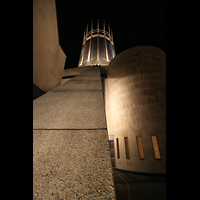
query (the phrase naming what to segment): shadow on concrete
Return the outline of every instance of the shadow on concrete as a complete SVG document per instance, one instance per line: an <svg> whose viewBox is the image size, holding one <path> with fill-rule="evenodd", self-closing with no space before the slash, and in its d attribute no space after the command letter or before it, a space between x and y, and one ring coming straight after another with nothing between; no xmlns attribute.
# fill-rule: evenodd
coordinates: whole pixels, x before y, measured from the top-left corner
<svg viewBox="0 0 200 200"><path fill-rule="evenodd" d="M34 100L44 94L45 94L45 92L39 88L34 84L33 85L33 100Z"/></svg>

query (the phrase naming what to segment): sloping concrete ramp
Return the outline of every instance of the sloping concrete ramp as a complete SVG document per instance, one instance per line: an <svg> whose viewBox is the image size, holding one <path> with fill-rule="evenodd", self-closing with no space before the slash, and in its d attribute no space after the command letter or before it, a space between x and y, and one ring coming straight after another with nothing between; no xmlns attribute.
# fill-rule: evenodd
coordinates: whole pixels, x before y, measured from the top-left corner
<svg viewBox="0 0 200 200"><path fill-rule="evenodd" d="M91 67L85 71L63 84L33 101L33 199L115 199L115 193L113 175L110 156L103 98L100 73L99 67Z"/></svg>

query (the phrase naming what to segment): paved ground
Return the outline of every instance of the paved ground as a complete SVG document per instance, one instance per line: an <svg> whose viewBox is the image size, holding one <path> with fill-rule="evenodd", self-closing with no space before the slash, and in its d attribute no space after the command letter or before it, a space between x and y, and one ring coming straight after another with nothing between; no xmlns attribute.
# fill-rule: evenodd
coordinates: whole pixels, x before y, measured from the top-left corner
<svg viewBox="0 0 200 200"><path fill-rule="evenodd" d="M149 175L139 174L131 172L125 172L120 170L114 169L113 168L115 185L117 200L165 200L166 198L166 176L164 175Z"/></svg>

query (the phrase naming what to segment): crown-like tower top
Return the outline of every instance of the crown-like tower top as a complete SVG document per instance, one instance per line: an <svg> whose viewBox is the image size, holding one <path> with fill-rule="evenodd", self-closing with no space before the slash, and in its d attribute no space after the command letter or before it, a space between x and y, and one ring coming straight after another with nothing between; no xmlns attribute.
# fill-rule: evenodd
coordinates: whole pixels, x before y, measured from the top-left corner
<svg viewBox="0 0 200 200"><path fill-rule="evenodd" d="M110 32L110 27L108 24L108 31L105 30L105 22L103 22L103 29L99 29L99 20L97 20L97 29L93 29L93 20L91 23L91 29L88 33L88 23L87 25L86 32L84 29L83 41L81 53L79 61L78 67L95 66L95 65L104 66L108 66L108 65L112 59L116 56L114 45L112 29Z"/></svg>

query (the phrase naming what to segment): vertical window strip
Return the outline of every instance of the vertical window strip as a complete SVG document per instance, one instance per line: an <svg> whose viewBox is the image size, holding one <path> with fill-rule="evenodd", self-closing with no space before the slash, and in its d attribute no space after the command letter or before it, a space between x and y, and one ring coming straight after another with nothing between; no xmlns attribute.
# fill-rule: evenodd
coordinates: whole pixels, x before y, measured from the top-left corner
<svg viewBox="0 0 200 200"><path fill-rule="evenodd" d="M140 160L141 159L146 159L144 157L144 153L143 149L142 140L140 136L135 137L137 138L138 149L139 155Z"/></svg>
<svg viewBox="0 0 200 200"><path fill-rule="evenodd" d="M117 150L117 157L120 158L119 149L119 142L118 138L116 138Z"/></svg>
<svg viewBox="0 0 200 200"><path fill-rule="evenodd" d="M138 148L139 156L140 159L144 159L144 153L143 149L142 140L140 136L138 136L137 139Z"/></svg>
<svg viewBox="0 0 200 200"><path fill-rule="evenodd" d="M158 145L157 139L155 135L152 136L152 141L155 155L156 160L157 159L161 159L160 153Z"/></svg>
<svg viewBox="0 0 200 200"><path fill-rule="evenodd" d="M125 140L125 144L126 156L127 159L130 159L130 155L129 146L128 137L125 137L124 140Z"/></svg>

